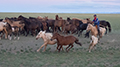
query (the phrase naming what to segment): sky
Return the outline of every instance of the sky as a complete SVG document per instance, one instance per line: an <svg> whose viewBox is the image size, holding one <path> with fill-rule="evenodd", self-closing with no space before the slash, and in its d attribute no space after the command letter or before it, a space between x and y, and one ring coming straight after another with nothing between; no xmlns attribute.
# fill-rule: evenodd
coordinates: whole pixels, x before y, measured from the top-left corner
<svg viewBox="0 0 120 67"><path fill-rule="evenodd" d="M0 7L0 12L23 12L38 13L120 13L120 0L0 0L0 4L1 8Z"/></svg>

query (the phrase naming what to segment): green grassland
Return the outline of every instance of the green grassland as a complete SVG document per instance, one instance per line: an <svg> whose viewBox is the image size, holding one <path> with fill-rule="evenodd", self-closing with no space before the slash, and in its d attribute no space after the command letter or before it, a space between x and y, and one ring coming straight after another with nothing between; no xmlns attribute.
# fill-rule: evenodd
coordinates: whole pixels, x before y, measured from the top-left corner
<svg viewBox="0 0 120 67"><path fill-rule="evenodd" d="M110 22L112 30L112 32L104 36L96 46L96 48L90 53L89 54L88 50L90 39L88 38L84 38L84 35L77 37L78 36L74 34L75 37L79 38L79 40L82 44L82 47L76 44L74 44L74 46L68 53L65 51L61 51L60 53L56 51L55 51L57 44L53 45L48 45L47 50L44 52L42 52L43 48L40 52L36 52L37 49L44 43L42 39L36 40L35 41L35 37L30 36L30 35L27 37L21 35L20 38L20 40L8 40L4 39L0 40L0 67L120 67L120 35L120 14L97 14L100 21L101 20L106 20ZM93 14L73 14L67 13L69 14L63 13L0 13L0 19L4 19L6 17L17 17L20 15L22 15L26 17L32 17L43 16L41 17L47 16L54 19L56 14L57 14L65 19L68 17L73 18L78 18L82 19L89 18L92 20L93 18ZM84 31L83 34L85 33ZM65 50L65 47L64 48Z"/></svg>

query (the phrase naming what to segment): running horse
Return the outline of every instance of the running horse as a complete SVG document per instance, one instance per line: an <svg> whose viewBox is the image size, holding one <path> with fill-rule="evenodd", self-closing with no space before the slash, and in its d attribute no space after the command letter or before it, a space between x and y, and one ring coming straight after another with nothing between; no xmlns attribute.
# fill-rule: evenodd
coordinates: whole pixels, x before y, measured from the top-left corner
<svg viewBox="0 0 120 67"><path fill-rule="evenodd" d="M52 33L47 33L44 31L40 31L36 37L36 41L37 40L40 38L42 38L44 40L44 44L37 50L38 53L41 49L41 48L45 46L44 50L43 51L44 53L48 44L53 45L57 43L57 41L56 40L52 40L51 42L51 37L53 36Z"/></svg>
<svg viewBox="0 0 120 67"><path fill-rule="evenodd" d="M100 25L101 27L105 27L106 31L105 34L107 34L107 26L109 30L110 33L111 31L111 25L108 21L102 20L98 21L100 22Z"/></svg>
<svg viewBox="0 0 120 67"><path fill-rule="evenodd" d="M60 51L63 45L67 46L68 45L68 47L66 48L66 50L68 52L74 45L73 44L74 42L79 45L82 46L82 45L77 38L71 35L68 36L63 36L56 32L56 33L53 34L53 37L50 39L53 40L56 39L57 40L57 48L58 50L60 52ZM70 47L70 48L69 48ZM69 48L69 49L68 48Z"/></svg>
<svg viewBox="0 0 120 67"><path fill-rule="evenodd" d="M8 33L5 26L6 26L7 22L0 22L0 32L2 32L2 36L1 34L0 39L1 39L5 32L5 39L7 39Z"/></svg>
<svg viewBox="0 0 120 67"><path fill-rule="evenodd" d="M100 34L98 39L98 31L96 27L91 24L88 24L86 31L89 32L87 31L91 31L91 41L89 47L89 51L90 53L92 48L93 49L96 44L97 44L100 39L101 37L102 39L102 35L103 37L106 30L105 28L100 27Z"/></svg>
<svg viewBox="0 0 120 67"><path fill-rule="evenodd" d="M24 30L23 29L25 25L22 21L14 21L7 17L2 21L5 22L6 22L10 24L12 28L13 27L16 26L20 28L20 30Z"/></svg>
<svg viewBox="0 0 120 67"><path fill-rule="evenodd" d="M58 28L61 27L62 27L62 32L64 32L65 26L65 25L69 23L65 20L61 19L59 19L58 15L56 15L56 19L54 25L54 32L58 31Z"/></svg>

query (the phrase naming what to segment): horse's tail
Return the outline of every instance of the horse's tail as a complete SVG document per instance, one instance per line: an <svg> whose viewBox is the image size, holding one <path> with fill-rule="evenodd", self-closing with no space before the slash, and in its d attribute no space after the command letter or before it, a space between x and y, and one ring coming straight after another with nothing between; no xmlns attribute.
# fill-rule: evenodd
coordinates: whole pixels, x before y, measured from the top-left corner
<svg viewBox="0 0 120 67"><path fill-rule="evenodd" d="M82 45L76 37L75 43L80 45L81 47Z"/></svg>
<svg viewBox="0 0 120 67"><path fill-rule="evenodd" d="M111 32L111 26L109 22L107 22L108 28L109 28L109 32Z"/></svg>

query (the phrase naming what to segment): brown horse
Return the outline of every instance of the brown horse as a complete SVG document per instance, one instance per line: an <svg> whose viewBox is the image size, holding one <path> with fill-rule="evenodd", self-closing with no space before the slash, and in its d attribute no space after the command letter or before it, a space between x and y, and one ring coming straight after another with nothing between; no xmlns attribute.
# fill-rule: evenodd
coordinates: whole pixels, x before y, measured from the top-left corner
<svg viewBox="0 0 120 67"><path fill-rule="evenodd" d="M77 29L77 34L80 29L80 25L84 23L80 20L78 19L70 19L68 16L67 20L69 23L75 25Z"/></svg>
<svg viewBox="0 0 120 67"><path fill-rule="evenodd" d="M22 31L23 29L25 25L25 24L20 21L14 21L9 18L6 17L3 21L9 23L12 27L15 26L19 27Z"/></svg>
<svg viewBox="0 0 120 67"><path fill-rule="evenodd" d="M43 31L47 30L48 28L47 23L44 21L41 22L43 26Z"/></svg>
<svg viewBox="0 0 120 67"><path fill-rule="evenodd" d="M73 34L74 33L77 31L77 27L75 25L71 24L67 24L65 27L65 32L66 34L70 32Z"/></svg>
<svg viewBox="0 0 120 67"><path fill-rule="evenodd" d="M88 20L84 19L72 18L72 20L78 20L84 22L82 23L87 23L87 21Z"/></svg>
<svg viewBox="0 0 120 67"><path fill-rule="evenodd" d="M64 32L65 25L70 23L65 20L61 19L59 19L58 15L56 15L56 19L54 25L54 32L57 31L58 31L58 27L62 27L62 32ZM55 29L56 29L56 30L55 31Z"/></svg>
<svg viewBox="0 0 120 67"><path fill-rule="evenodd" d="M68 36L63 36L57 33L54 33L53 37L51 38L53 40L53 39L56 39L57 40L57 48L59 50L59 53L63 45L67 46L66 45L69 45L66 49L67 52L73 47L73 44L75 42L76 44L79 44L81 46L82 46L81 44L77 38L71 35ZM70 46L71 46L71 47ZM70 47L70 48L69 47ZM69 49L68 49L69 48Z"/></svg>
<svg viewBox="0 0 120 67"><path fill-rule="evenodd" d="M48 19L47 21L49 29L48 27L48 29L53 32L54 30L54 26L55 20L51 19Z"/></svg>

